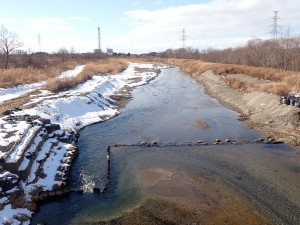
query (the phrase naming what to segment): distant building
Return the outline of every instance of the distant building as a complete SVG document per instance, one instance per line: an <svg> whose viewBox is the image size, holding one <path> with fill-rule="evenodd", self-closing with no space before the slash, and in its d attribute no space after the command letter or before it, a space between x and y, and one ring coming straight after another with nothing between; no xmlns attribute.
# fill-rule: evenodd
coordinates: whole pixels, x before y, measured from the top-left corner
<svg viewBox="0 0 300 225"><path fill-rule="evenodd" d="M113 49L107 48L107 52L105 52L109 55L113 55Z"/></svg>
<svg viewBox="0 0 300 225"><path fill-rule="evenodd" d="M94 49L94 53L102 53L101 49Z"/></svg>

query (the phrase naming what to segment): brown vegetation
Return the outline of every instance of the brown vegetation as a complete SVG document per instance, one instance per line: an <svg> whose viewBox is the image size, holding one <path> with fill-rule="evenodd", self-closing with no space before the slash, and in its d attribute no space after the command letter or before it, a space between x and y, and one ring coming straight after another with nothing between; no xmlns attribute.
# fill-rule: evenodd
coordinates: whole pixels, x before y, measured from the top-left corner
<svg viewBox="0 0 300 225"><path fill-rule="evenodd" d="M87 63L84 68L83 71L76 76L74 77L65 78L61 79L57 78L53 79L47 83L44 87L44 89L46 89L56 93L61 91L65 91L75 87L77 85L81 83L83 83L90 79L95 75L115 74L126 69L127 65L127 64L124 60L120 59L109 59L105 60L101 60Z"/></svg>
<svg viewBox="0 0 300 225"><path fill-rule="evenodd" d="M184 72L189 74L193 76L199 76L204 72L208 70L212 70L216 74L225 76L225 82L233 88L249 92L257 90L258 91L263 91L277 95L285 95L292 92L300 92L300 73L298 72L284 71L280 69L269 68L248 66L242 65L226 64L205 62L200 60L174 59L164 59L163 62L173 65L179 66ZM268 82L259 82L256 84L251 83L251 84L238 79L238 75L234 78L230 78L226 76L228 74L245 74L259 79ZM162 59L155 59L158 61L162 61Z"/></svg>
<svg viewBox="0 0 300 225"><path fill-rule="evenodd" d="M300 36L291 37L288 34L280 38L267 40L255 39L249 40L245 46L220 50L209 48L210 49L200 51L192 48L178 49L169 49L159 54L163 58L169 58L165 61L180 66L183 71L194 76L199 75L206 70L213 70L215 74L225 75L228 74L244 74L264 80L269 81L268 83L258 84L249 84L237 78L230 78L226 77L225 82L232 87L239 90L248 91L258 90L279 95L284 95L291 92L300 92ZM170 58L179 58L180 60ZM194 60L186 60L188 59L196 59Z"/></svg>
<svg viewBox="0 0 300 225"><path fill-rule="evenodd" d="M31 67L25 68L17 68L1 69L0 72L0 87L3 88L15 87L15 86L23 84L28 84L36 82L45 81L46 81L59 75L61 72L72 69L76 66L76 62L69 62L65 63L60 63L56 65L50 66L46 66L42 68L35 68Z"/></svg>
<svg viewBox="0 0 300 225"><path fill-rule="evenodd" d="M182 49L169 49L161 53L160 56L164 58L198 59L208 62L233 64L280 69L287 71L300 71L300 36L291 37L287 35L284 37L267 40L255 39L249 40L245 46L236 48L231 48L220 50L210 48L206 50L199 51L198 49L188 48Z"/></svg>

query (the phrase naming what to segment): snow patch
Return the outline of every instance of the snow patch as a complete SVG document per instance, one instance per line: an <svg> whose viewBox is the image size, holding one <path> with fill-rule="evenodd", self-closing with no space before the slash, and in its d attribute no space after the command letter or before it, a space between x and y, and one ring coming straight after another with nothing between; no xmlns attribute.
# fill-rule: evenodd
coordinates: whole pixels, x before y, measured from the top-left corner
<svg viewBox="0 0 300 225"><path fill-rule="evenodd" d="M60 74L59 77L61 79L71 77L77 76L84 68L86 66L82 65L79 65L78 67L77 65L75 69L66 71Z"/></svg>
<svg viewBox="0 0 300 225"><path fill-rule="evenodd" d="M20 96L33 91L43 86L47 82L36 82L38 83L27 84L5 89L4 88L0 88L0 104L1 104L5 101L20 97Z"/></svg>
<svg viewBox="0 0 300 225"><path fill-rule="evenodd" d="M6 205L3 210L0 211L0 223L3 224L10 224L14 225L21 224L30 224L30 221L26 222L21 222L17 220L16 219L16 218L21 217L25 217L30 218L32 214L32 212L25 208L12 208L11 204L7 205Z"/></svg>

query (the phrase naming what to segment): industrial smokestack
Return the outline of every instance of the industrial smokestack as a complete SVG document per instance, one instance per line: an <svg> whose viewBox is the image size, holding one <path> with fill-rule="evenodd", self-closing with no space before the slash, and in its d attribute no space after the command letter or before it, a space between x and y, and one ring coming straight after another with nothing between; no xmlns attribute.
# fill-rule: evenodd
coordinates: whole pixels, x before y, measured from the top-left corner
<svg viewBox="0 0 300 225"><path fill-rule="evenodd" d="M99 52L101 49L101 45L100 32L100 27L98 27L98 46Z"/></svg>

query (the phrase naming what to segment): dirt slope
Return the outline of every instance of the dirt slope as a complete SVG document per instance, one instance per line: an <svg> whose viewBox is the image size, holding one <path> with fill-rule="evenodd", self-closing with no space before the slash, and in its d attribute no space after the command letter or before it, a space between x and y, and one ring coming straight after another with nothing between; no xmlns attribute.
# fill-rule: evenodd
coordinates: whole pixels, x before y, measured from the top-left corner
<svg viewBox="0 0 300 225"><path fill-rule="evenodd" d="M276 140L284 142L292 146L297 146L299 149L300 143L300 112L299 108L284 105L280 103L280 97L264 92L257 91L249 93L245 93L232 89L225 84L222 76L213 74L213 71L206 71L206 72L194 78L199 82L204 85L207 93L219 100L224 105L236 111L241 113L240 119L245 121L249 126L256 129L267 137L275 138ZM250 79L248 77L244 79Z"/></svg>

